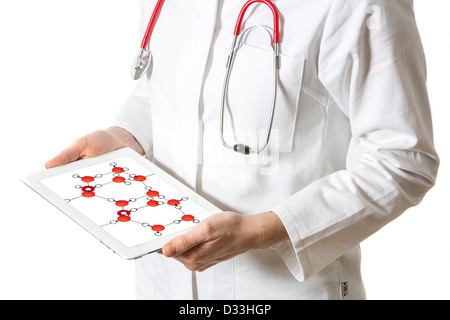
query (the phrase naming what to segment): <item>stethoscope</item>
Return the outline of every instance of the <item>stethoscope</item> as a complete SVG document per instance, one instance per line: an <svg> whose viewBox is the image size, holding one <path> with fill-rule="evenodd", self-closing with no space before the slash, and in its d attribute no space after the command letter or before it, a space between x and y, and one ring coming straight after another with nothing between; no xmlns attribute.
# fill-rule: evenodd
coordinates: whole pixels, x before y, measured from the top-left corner
<svg viewBox="0 0 450 320"><path fill-rule="evenodd" d="M230 53L227 58L226 71L223 88L222 95L220 117L220 132L222 144L227 148L246 155L251 154L257 154L266 148L269 143L273 122L275 110L279 77L280 62L279 47L280 42L279 19L278 11L275 5L269 0L248 0L240 11L234 31L233 39ZM264 143L260 147L253 149L245 144L239 143L232 145L228 144L224 138L224 114L225 104L227 100L229 83L234 62L238 51L241 47L246 36L255 26L250 27L241 32L241 25L247 10L253 3L263 3L270 7L273 14L273 35L271 39L273 43L272 47L273 51L274 70L273 91L272 107L271 112L267 126L267 131ZM131 71L131 75L134 80L137 80L145 74L151 64L152 56L149 47L149 41L154 27L164 2L164 0L158 0L151 17L142 41L139 53L134 62Z"/></svg>

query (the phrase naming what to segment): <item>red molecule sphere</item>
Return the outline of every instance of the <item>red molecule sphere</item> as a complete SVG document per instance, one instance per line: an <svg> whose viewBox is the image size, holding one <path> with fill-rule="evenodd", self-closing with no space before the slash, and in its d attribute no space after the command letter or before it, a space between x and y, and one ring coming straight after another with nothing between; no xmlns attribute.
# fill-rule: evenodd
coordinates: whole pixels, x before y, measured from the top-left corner
<svg viewBox="0 0 450 320"><path fill-rule="evenodd" d="M123 177L122 177L118 176L120 177L115 177L111 180L116 183L121 183L125 182L126 179Z"/></svg>
<svg viewBox="0 0 450 320"><path fill-rule="evenodd" d="M147 193L148 196L153 198L159 196L159 192L154 190L151 190L148 192Z"/></svg>
<svg viewBox="0 0 450 320"><path fill-rule="evenodd" d="M191 215L184 215L182 218L182 220L187 222L192 221L196 218L195 217Z"/></svg>
<svg viewBox="0 0 450 320"><path fill-rule="evenodd" d="M122 173L124 172L123 168L119 167L114 167L112 170L112 172L117 173Z"/></svg>
<svg viewBox="0 0 450 320"><path fill-rule="evenodd" d="M149 197L156 197L160 194L159 193L158 191L151 190L146 193Z"/></svg>
<svg viewBox="0 0 450 320"><path fill-rule="evenodd" d="M144 176L142 175L138 175L134 177L134 179L135 181L142 182L146 180L147 178Z"/></svg>
<svg viewBox="0 0 450 320"><path fill-rule="evenodd" d="M160 225L154 225L153 227L152 225L152 230L158 232L162 231L166 228L164 226Z"/></svg>
<svg viewBox="0 0 450 320"><path fill-rule="evenodd" d="M88 198L94 197L95 195L95 193L93 192L95 189L94 187L90 186L86 186L82 188L82 196Z"/></svg>
<svg viewBox="0 0 450 320"><path fill-rule="evenodd" d="M118 221L123 222L127 222L131 220L130 213L130 211L126 210L122 210L118 211L118 216L119 214Z"/></svg>
<svg viewBox="0 0 450 320"><path fill-rule="evenodd" d="M90 191L86 191L82 193L82 196L88 198L94 197L95 195L95 193Z"/></svg>
<svg viewBox="0 0 450 320"><path fill-rule="evenodd" d="M129 205L129 202L124 200L118 200L120 201L116 201L116 205L119 207L124 207Z"/></svg>
<svg viewBox="0 0 450 320"><path fill-rule="evenodd" d="M158 201L154 200L151 200L147 202L147 205L151 207L155 207L159 206L159 205Z"/></svg>
<svg viewBox="0 0 450 320"><path fill-rule="evenodd" d="M171 199L173 200L170 200L166 203L172 206L176 206L180 204L180 201L175 199Z"/></svg>
<svg viewBox="0 0 450 320"><path fill-rule="evenodd" d="M86 176L81 178L82 181L87 183L92 182L96 179L95 178L90 176Z"/></svg>
<svg viewBox="0 0 450 320"><path fill-rule="evenodd" d="M122 215L118 217L118 221L123 222L129 222L131 219L131 217L127 216L122 216Z"/></svg>
<svg viewBox="0 0 450 320"><path fill-rule="evenodd" d="M86 186L82 188L82 191L87 192L93 192L95 189L95 187L90 186Z"/></svg>

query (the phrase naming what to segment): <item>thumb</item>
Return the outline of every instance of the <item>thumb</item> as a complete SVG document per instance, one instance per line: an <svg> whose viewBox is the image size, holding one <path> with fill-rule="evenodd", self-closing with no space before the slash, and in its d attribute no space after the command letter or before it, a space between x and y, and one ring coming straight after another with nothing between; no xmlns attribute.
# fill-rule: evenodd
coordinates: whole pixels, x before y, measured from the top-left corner
<svg viewBox="0 0 450 320"><path fill-rule="evenodd" d="M162 253L167 257L174 257L179 255L193 248L202 243L206 242L207 240L198 229L194 228L188 232L173 239L168 242L164 245L162 249Z"/></svg>
<svg viewBox="0 0 450 320"><path fill-rule="evenodd" d="M57 156L50 160L45 163L45 167L48 169L66 164L77 160L81 158L82 154L81 149L78 148L74 146L72 146L68 148L59 153Z"/></svg>
<svg viewBox="0 0 450 320"><path fill-rule="evenodd" d="M80 138L74 142L67 148L61 152L54 158L46 162L45 167L48 169L66 164L80 159L83 157L86 147L86 138Z"/></svg>
<svg viewBox="0 0 450 320"><path fill-rule="evenodd" d="M167 257L173 257L183 253L187 251L196 245L194 242L189 239L186 235L182 235L173 239L164 245L162 249L162 253Z"/></svg>

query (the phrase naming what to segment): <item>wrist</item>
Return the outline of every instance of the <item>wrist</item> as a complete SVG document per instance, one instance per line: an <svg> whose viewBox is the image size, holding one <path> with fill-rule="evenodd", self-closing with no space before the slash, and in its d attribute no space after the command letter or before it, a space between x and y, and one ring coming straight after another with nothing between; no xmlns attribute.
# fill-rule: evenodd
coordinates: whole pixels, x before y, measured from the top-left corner
<svg viewBox="0 0 450 320"><path fill-rule="evenodd" d="M105 130L110 134L122 144L132 149L142 155L146 154L145 153L143 149L139 143L133 135L128 131L120 127L116 126L111 127Z"/></svg>
<svg viewBox="0 0 450 320"><path fill-rule="evenodd" d="M289 236L281 220L276 213L269 211L257 215L251 216L255 221L253 221L254 225L256 245L258 249L265 249L275 245L282 242L289 240Z"/></svg>

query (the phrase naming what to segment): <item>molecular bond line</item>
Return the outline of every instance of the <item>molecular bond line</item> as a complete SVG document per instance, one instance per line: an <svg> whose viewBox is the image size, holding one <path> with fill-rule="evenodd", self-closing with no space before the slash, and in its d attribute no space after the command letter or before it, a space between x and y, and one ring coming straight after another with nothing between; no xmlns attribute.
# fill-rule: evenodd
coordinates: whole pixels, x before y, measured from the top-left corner
<svg viewBox="0 0 450 320"><path fill-rule="evenodd" d="M110 164L113 168L108 172L91 176L81 176L75 173L72 177L75 179L80 179L84 184L75 185L75 188L81 190L81 195L70 199L65 199L67 203L84 198L98 198L103 199L109 203L113 204L121 210L117 210L117 218L101 225L101 227L131 222L139 224L143 227L148 228L155 232L155 236L161 236L163 231L170 225L185 222L200 223L193 215L183 213L181 202L189 200L187 196L180 199L168 199L157 191L147 184L147 179L155 174L145 175L128 174L129 169L125 167L119 167L116 163L112 162ZM180 219L176 219L172 222L167 224L152 224L148 222L137 221L132 219L132 215L140 210L146 210L166 205L172 207L181 214ZM99 190L110 184L116 184L131 185L138 182L144 186L142 194L135 198L131 198L127 200L119 200L109 197L105 197L97 194ZM95 184L96 180L103 178L108 175L112 175L111 179L104 183L99 183ZM146 204L138 206L137 204L141 199L145 199ZM130 207L135 203L135 207ZM128 175L128 177L123 176Z"/></svg>

